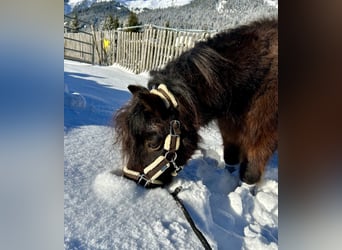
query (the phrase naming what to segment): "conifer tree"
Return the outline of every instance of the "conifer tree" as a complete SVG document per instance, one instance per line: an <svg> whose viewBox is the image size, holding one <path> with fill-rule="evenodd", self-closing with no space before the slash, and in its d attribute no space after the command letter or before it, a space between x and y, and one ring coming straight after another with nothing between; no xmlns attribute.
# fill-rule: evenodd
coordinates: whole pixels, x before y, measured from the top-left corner
<svg viewBox="0 0 342 250"><path fill-rule="evenodd" d="M164 26L167 28L171 27L170 26L170 23L171 22L167 21Z"/></svg>
<svg viewBox="0 0 342 250"><path fill-rule="evenodd" d="M129 16L127 25L128 27L141 25L141 22L140 24L137 16L134 12L130 12L130 15ZM140 28L130 28L132 29L128 29L128 31L133 32L139 32L140 30Z"/></svg>
<svg viewBox="0 0 342 250"><path fill-rule="evenodd" d="M112 15L108 15L103 26L103 30L114 30L118 28L119 26L119 21L117 17L114 19Z"/></svg>
<svg viewBox="0 0 342 250"><path fill-rule="evenodd" d="M71 32L75 33L79 32L80 27L79 18L78 20L78 16L79 15L75 14L73 19L72 19L70 27L71 31Z"/></svg>
<svg viewBox="0 0 342 250"><path fill-rule="evenodd" d="M113 22L113 29L115 29L119 28L120 25L118 17L116 16Z"/></svg>

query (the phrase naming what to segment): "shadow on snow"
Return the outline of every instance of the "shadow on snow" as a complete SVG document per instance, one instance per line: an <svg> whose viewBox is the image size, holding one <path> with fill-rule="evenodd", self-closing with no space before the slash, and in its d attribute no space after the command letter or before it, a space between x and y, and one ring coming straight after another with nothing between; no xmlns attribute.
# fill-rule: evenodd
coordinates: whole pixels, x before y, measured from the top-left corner
<svg viewBox="0 0 342 250"><path fill-rule="evenodd" d="M112 126L112 117L115 111L123 105L130 97L130 93L127 91L123 91L112 88L110 85L100 84L94 80L86 79L95 76L91 75L68 72L64 72L64 82L65 86L64 95L64 127L66 131L73 128L86 125L91 125ZM100 83L101 77L97 77Z"/></svg>

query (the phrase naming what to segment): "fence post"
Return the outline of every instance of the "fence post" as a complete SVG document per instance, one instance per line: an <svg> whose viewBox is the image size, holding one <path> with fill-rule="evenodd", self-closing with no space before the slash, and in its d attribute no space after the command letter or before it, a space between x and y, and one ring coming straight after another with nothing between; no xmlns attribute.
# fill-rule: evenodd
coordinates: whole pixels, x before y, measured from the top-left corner
<svg viewBox="0 0 342 250"><path fill-rule="evenodd" d="M96 64L95 63L95 43L94 34L92 37L92 65ZM94 28L92 24L91 27L94 32Z"/></svg>

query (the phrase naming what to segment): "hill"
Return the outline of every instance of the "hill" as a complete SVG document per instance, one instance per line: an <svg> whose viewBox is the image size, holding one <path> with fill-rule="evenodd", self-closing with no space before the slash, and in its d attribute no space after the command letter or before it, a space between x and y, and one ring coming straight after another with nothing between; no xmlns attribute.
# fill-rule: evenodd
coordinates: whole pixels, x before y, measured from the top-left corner
<svg viewBox="0 0 342 250"><path fill-rule="evenodd" d="M113 1L108 2L96 2L90 5L91 6L85 5L76 5L70 13L68 13L69 16L73 16L77 15L79 19L93 24L98 29L102 29L104 21L108 15L112 15L113 17L117 17L121 20L125 20L128 16L130 12L130 10L119 2Z"/></svg>
<svg viewBox="0 0 342 250"><path fill-rule="evenodd" d="M180 7L171 7L164 9L156 9L142 12L137 16L142 23L150 23L162 26L167 22L169 22L170 27L189 29L203 29L218 30L230 27L253 20L261 16L277 15L277 8L268 4L262 0L236 0L226 1L218 0L220 1L212 0L194 0L190 3Z"/></svg>

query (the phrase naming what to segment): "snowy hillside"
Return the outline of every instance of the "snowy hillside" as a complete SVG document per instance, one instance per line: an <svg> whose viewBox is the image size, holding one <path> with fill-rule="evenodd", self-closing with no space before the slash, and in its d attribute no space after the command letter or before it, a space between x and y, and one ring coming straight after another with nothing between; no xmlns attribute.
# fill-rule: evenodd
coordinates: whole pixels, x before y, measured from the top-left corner
<svg viewBox="0 0 342 250"><path fill-rule="evenodd" d="M193 0L116 0L116 2L120 2L121 3L130 9L134 10L145 9L143 8L154 9L166 8L171 7L182 6L190 3ZM108 2L113 0L67 0L69 1L65 1L65 5L67 5L70 9L71 10L76 6L80 4L84 4L89 7L92 3L104 2ZM228 4L229 1L223 0L219 0L217 1L218 9L224 8L224 6ZM278 7L278 0L262 0L266 3L272 6Z"/></svg>
<svg viewBox="0 0 342 250"><path fill-rule="evenodd" d="M193 0L123 0L122 2L130 8L128 9L137 10L146 8L151 9L155 9L171 7L182 6L187 4L191 2Z"/></svg>
<svg viewBox="0 0 342 250"><path fill-rule="evenodd" d="M65 249L202 249L202 245L192 230L181 211L169 193L181 185L184 189L179 193L196 224L208 240L213 249L278 249L278 165L277 154L269 163L265 178L258 188L256 195L251 194L250 187L245 185L239 186L237 176L226 171L222 158L221 138L214 123L200 132L204 139L201 148L168 188L147 190L126 179L121 176L121 159L119 147L113 144L114 130L110 127L112 113L131 97L126 88L129 84L147 84L148 74L135 75L116 66L104 67L89 65L65 60L64 65L65 102L64 143L64 208L65 236L64 245Z"/></svg>
<svg viewBox="0 0 342 250"><path fill-rule="evenodd" d="M139 22L143 24L153 24L159 26L165 26L166 24L173 28L188 29L220 30L230 28L241 24L245 24L261 17L278 16L278 0L232 0L228 1L224 0L169 0L165 1L153 0L149 0L115 1L93 4L88 8L93 1L79 2L73 2L78 0L73 0L71 3L75 6L74 12L70 13L71 9L70 5L65 4L65 13L72 15L77 13L78 17L82 20L93 23L97 29L102 30L105 19L110 15L118 17L120 25L126 26L130 10L136 12Z"/></svg>
<svg viewBox="0 0 342 250"><path fill-rule="evenodd" d="M189 3L192 0L116 0L116 2L119 2L130 9L135 10L139 10L138 11L145 8L152 9L166 8L169 7L181 6ZM92 3L104 2L108 2L113 0L69 0L64 4L69 7L67 9L71 10L76 6L80 4L84 4L89 7Z"/></svg>

